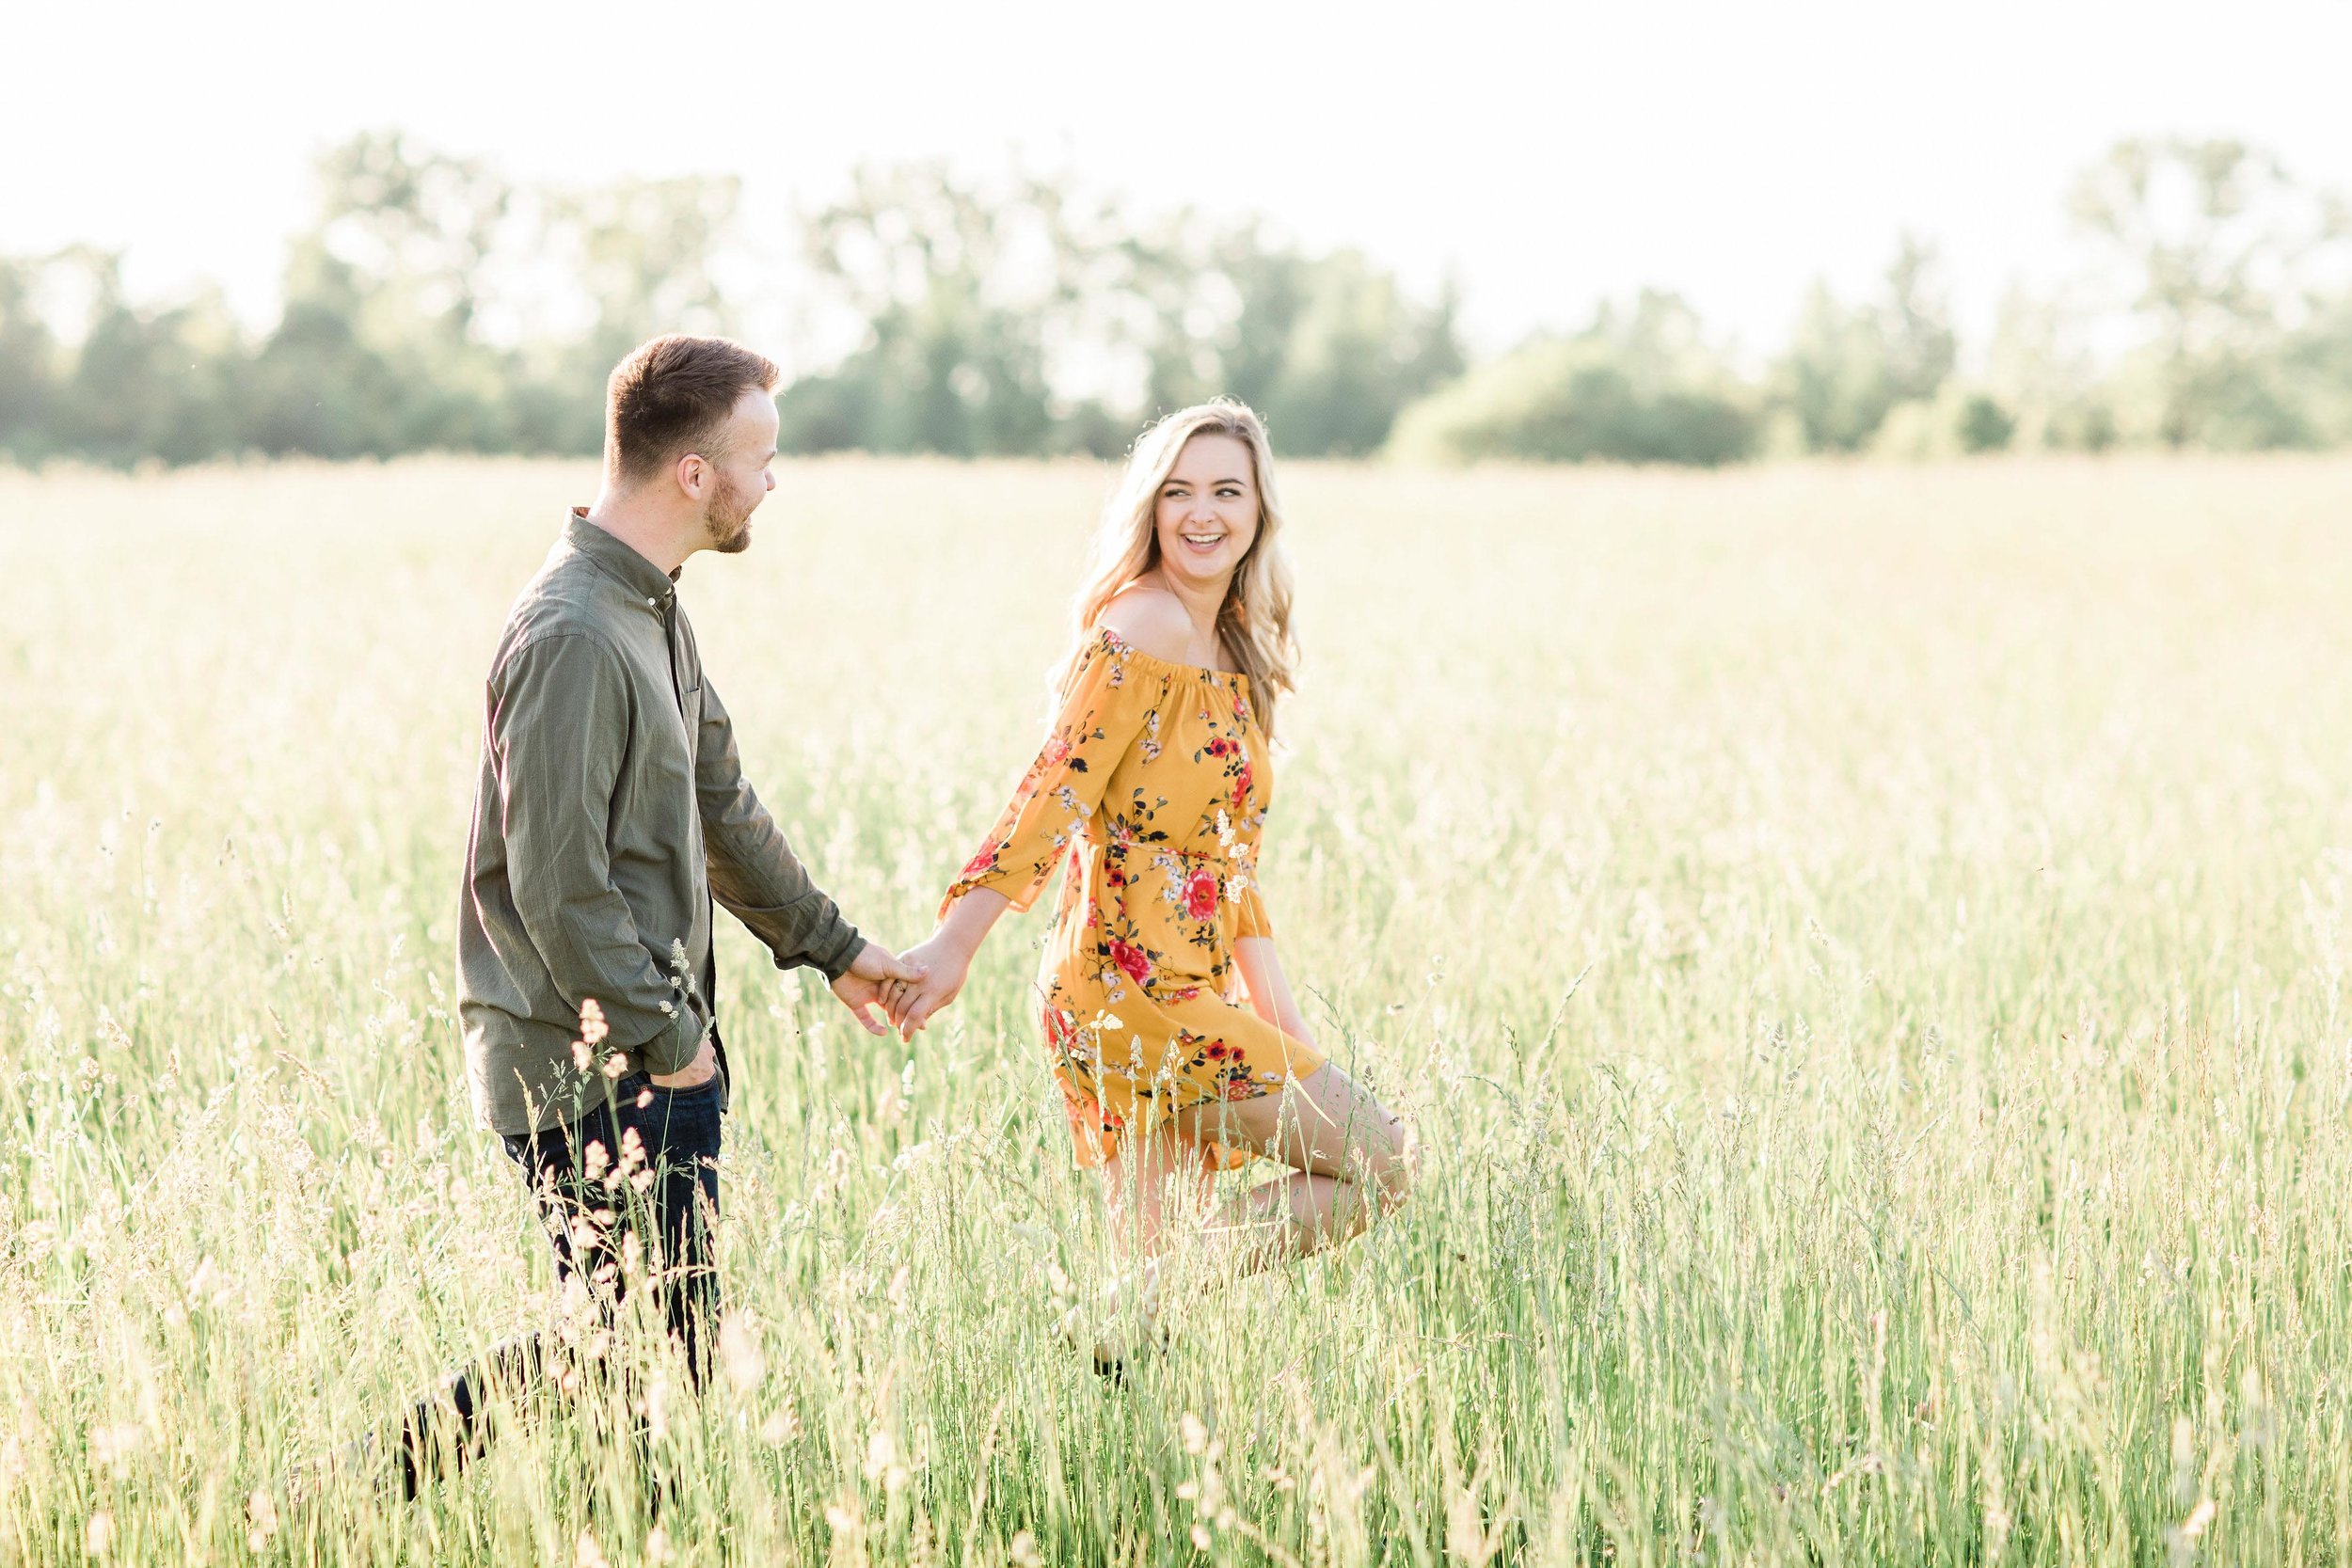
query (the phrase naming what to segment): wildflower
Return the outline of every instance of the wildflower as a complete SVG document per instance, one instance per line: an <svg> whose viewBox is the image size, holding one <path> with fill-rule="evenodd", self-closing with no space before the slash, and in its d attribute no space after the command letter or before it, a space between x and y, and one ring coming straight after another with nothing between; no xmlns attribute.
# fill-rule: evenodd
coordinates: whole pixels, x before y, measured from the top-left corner
<svg viewBox="0 0 2352 1568"><path fill-rule="evenodd" d="M247 1534L248 1549L260 1552L278 1531L280 1523L275 1501L267 1490L256 1487L247 1497L246 1512L249 1528Z"/></svg>
<svg viewBox="0 0 2352 1568"><path fill-rule="evenodd" d="M719 1346L721 1364L728 1379L739 1391L748 1392L756 1387L765 1376L766 1362L755 1327L747 1314L728 1315L722 1324Z"/></svg>
<svg viewBox="0 0 2352 1568"><path fill-rule="evenodd" d="M869 1483L879 1481L887 1492L895 1493L903 1487L910 1472L899 1462L896 1440L886 1429L876 1428L870 1435L864 1468L864 1475Z"/></svg>
<svg viewBox="0 0 2352 1568"><path fill-rule="evenodd" d="M580 1012L580 1039L587 1045L593 1047L602 1042L609 1035L609 1026L598 1003L595 997L586 997L581 1003Z"/></svg>
<svg viewBox="0 0 2352 1568"><path fill-rule="evenodd" d="M670 1409L675 1394L675 1387L667 1373L657 1372L647 1385L643 1404L651 1441L660 1442L668 1436Z"/></svg>

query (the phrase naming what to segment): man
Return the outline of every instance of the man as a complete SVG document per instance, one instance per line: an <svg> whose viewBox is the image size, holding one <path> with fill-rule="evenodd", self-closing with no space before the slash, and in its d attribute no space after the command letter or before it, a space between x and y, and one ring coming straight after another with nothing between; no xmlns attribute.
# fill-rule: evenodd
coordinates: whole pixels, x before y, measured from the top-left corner
<svg viewBox="0 0 2352 1568"><path fill-rule="evenodd" d="M514 605L488 674L483 752L456 943L467 1067L477 1112L531 1180L567 1291L610 1307L637 1277L647 1279L697 1382L706 1369L719 1293L706 1226L718 1203L716 1166L729 1081L715 992L711 926L714 896L769 947L780 968L816 967L870 1034L890 1032L876 1015L881 983L922 974L858 934L812 879L745 780L727 712L705 672L674 584L690 555L747 549L753 514L774 484L777 367L726 340L669 336L642 344L609 379L603 485L594 506L574 510L546 562ZM560 1374L536 1338L503 1349L417 1407L400 1443L399 1466L409 1493L447 1442L460 1458L476 1446L485 1376L521 1386Z"/></svg>

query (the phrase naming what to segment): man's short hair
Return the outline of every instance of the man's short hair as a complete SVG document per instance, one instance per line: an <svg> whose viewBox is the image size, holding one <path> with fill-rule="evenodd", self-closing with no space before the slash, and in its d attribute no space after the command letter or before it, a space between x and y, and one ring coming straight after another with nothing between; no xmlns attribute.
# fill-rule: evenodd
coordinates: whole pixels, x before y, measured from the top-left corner
<svg viewBox="0 0 2352 1568"><path fill-rule="evenodd" d="M616 365L608 382L606 452L607 466L625 481L648 480L691 451L715 457L711 445L744 392L755 389L773 392L782 380L778 366L764 356L727 339L670 335L649 340Z"/></svg>

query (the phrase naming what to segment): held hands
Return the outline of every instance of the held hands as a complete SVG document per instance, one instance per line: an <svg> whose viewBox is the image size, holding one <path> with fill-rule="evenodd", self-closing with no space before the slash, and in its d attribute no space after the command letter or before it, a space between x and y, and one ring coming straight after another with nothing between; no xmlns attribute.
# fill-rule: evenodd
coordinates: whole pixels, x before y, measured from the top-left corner
<svg viewBox="0 0 2352 1568"><path fill-rule="evenodd" d="M831 983L832 991L855 1017L870 1036L886 1038L898 1019L897 1008L888 1006L884 988L918 985L926 980L926 971L915 962L893 955L888 949L869 941L864 943L849 970Z"/></svg>
<svg viewBox="0 0 2352 1568"><path fill-rule="evenodd" d="M938 1012L952 1002L967 979L974 958L996 920L1010 907L1008 897L990 888L975 888L950 902L933 937L908 952L906 961L921 972L914 981L892 982L884 988L883 1002L903 1040L909 1040Z"/></svg>
<svg viewBox="0 0 2352 1568"><path fill-rule="evenodd" d="M967 979L974 952L945 927L926 942L907 951L904 962L916 967L917 979L887 981L882 989L882 1002L904 1042L926 1026L930 1018L952 1002Z"/></svg>

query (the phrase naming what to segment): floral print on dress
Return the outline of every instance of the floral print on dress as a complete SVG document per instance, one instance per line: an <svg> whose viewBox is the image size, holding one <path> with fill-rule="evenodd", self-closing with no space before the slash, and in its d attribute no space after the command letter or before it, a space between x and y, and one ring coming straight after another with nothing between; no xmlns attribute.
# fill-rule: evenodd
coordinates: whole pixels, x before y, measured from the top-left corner
<svg viewBox="0 0 2352 1568"><path fill-rule="evenodd" d="M942 911L974 887L993 888L1026 911L1057 868L1065 877L1040 977L1045 1038L1069 1108L1080 1163L1092 1165L1115 1153L1129 1127L1206 1103L1255 1098L1313 1072L1323 1058L1250 1009L1233 956L1237 941L1273 934L1254 872L1271 795L1270 757L1242 675L1154 659L1104 628L1088 644L1057 718L994 828L947 893ZM1213 1164L1234 1164L1245 1155L1207 1146Z"/></svg>

